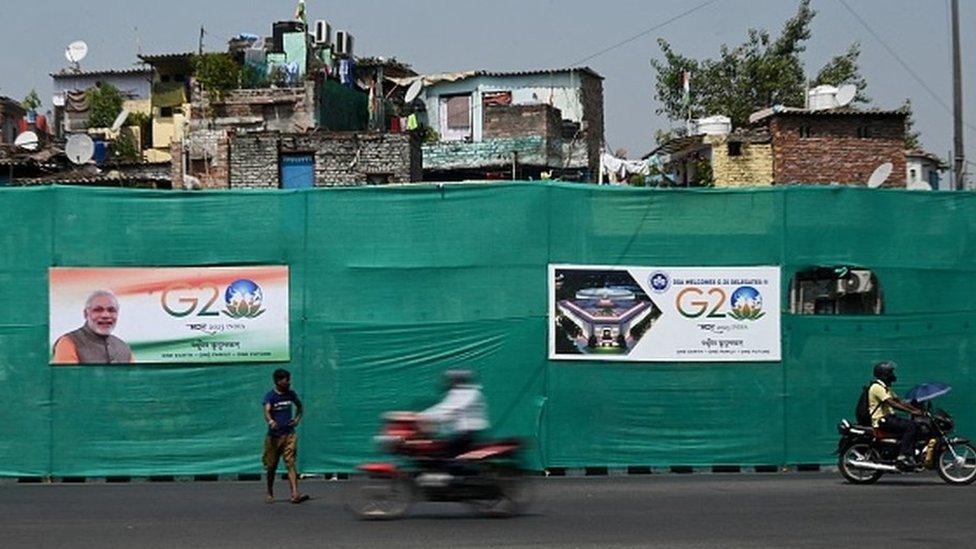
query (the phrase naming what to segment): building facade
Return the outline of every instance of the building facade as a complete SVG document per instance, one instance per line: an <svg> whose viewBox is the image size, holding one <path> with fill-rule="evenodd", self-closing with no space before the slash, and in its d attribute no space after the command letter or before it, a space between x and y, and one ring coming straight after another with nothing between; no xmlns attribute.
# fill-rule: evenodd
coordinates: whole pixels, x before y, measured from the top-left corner
<svg viewBox="0 0 976 549"><path fill-rule="evenodd" d="M559 175L572 173L572 178L590 180L596 175L604 139L603 78L589 68L512 72L477 71L422 76L400 82L406 86L416 79L422 80L424 88L421 98L434 139L424 145L424 170L426 179L447 180L490 177L498 173L519 178L521 168L527 178L554 171Z"/></svg>

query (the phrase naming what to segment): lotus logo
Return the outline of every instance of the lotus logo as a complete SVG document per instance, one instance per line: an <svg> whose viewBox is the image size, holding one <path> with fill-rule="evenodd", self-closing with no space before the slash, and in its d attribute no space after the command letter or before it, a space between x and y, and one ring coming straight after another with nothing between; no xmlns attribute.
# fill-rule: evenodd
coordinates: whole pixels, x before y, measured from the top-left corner
<svg viewBox="0 0 976 549"><path fill-rule="evenodd" d="M745 320L752 321L757 320L766 314L762 311L763 306L762 297L758 290L750 286L743 286L734 291L731 297L731 309L729 316L740 321Z"/></svg>
<svg viewBox="0 0 976 549"><path fill-rule="evenodd" d="M239 279L228 286L225 292L225 299L226 309L222 312L232 318L255 318L261 315L266 309L262 309L263 293L260 287L252 281L247 279Z"/></svg>

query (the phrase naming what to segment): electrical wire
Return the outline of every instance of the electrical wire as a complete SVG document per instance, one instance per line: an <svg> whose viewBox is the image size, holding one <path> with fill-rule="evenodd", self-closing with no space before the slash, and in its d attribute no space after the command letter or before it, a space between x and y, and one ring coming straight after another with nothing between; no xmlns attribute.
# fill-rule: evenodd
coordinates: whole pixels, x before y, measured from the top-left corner
<svg viewBox="0 0 976 549"><path fill-rule="evenodd" d="M570 64L570 66L579 65L625 45L638 39L650 33L711 5L722 0L709 0L699 4L672 17L643 30L621 41L580 59Z"/></svg>
<svg viewBox="0 0 976 549"><path fill-rule="evenodd" d="M936 102L946 110L952 116L953 110L943 98L929 86L926 83L912 68L909 64L902 59L898 54L849 4L846 0L837 0L841 5L855 17L858 21L883 47L910 76L926 91L934 98ZM976 132L976 127L971 124L964 121L963 124L970 130Z"/></svg>

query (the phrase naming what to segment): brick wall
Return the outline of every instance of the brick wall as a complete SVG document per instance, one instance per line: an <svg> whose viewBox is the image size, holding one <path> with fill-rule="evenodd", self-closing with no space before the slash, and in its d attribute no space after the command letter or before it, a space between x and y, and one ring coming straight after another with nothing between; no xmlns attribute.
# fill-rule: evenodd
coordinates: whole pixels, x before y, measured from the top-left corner
<svg viewBox="0 0 976 549"><path fill-rule="evenodd" d="M235 188L276 188L280 187L279 176L279 139L277 134L262 134L235 136L231 138L230 187Z"/></svg>
<svg viewBox="0 0 976 549"><path fill-rule="evenodd" d="M581 88L583 107L583 119L586 126L583 135L587 155L588 167L591 174L597 174L599 169L600 155L605 139L603 81L599 78L585 72L581 72Z"/></svg>
<svg viewBox="0 0 976 549"><path fill-rule="evenodd" d="M214 101L205 91L197 90L194 95L194 103L192 115L196 123L191 123L191 127L200 127L202 122L208 126L224 126L247 127L251 129L262 131L297 132L309 130L315 127L315 83L310 81L304 87L286 88L237 89L226 92L220 101Z"/></svg>
<svg viewBox="0 0 976 549"><path fill-rule="evenodd" d="M408 134L337 132L319 132L303 134L280 134L273 132L234 135L231 139L230 184L232 188L279 187L279 154L311 153L314 157L315 186L365 185L371 178L390 183L407 183L420 181L422 177L422 161L419 139Z"/></svg>
<svg viewBox="0 0 976 549"><path fill-rule="evenodd" d="M561 138L562 121L561 110L545 103L535 105L488 105L484 107L483 120L483 139L506 139L533 136L541 136L548 140L557 140Z"/></svg>
<svg viewBox="0 0 976 549"><path fill-rule="evenodd" d="M866 116L862 115L825 115L818 116L775 116L770 123L774 156L773 169L775 184L805 183L865 185L872 172L882 163L891 162L894 168L884 187L904 187L906 168L904 145L905 116L900 114ZM859 128L866 128L869 137L859 137ZM801 137L801 128L808 128L810 137Z"/></svg>
<svg viewBox="0 0 976 549"><path fill-rule="evenodd" d="M773 162L772 147L770 143L757 143L741 142L740 156L730 156L727 136L706 136L703 141L711 145L711 162L715 187L748 187L773 185Z"/></svg>

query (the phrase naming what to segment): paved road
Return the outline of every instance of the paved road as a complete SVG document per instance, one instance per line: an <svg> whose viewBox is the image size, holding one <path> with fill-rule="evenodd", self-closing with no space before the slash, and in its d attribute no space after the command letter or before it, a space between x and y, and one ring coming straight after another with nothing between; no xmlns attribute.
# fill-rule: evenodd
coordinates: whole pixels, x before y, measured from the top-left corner
<svg viewBox="0 0 976 549"><path fill-rule="evenodd" d="M531 515L510 519L484 519L471 516L464 507L443 504L419 506L408 519L384 523L358 522L342 508L345 482L309 481L302 486L314 499L300 506L281 501L269 506L263 502L261 482L0 485L0 546L9 547L295 547L308 544L332 547L717 547L862 547L910 545L917 547L973 546L976 539L976 487L944 486L937 477L886 478L876 486L857 487L844 484L832 473L789 474L667 475L644 477L557 478L540 481Z"/></svg>

